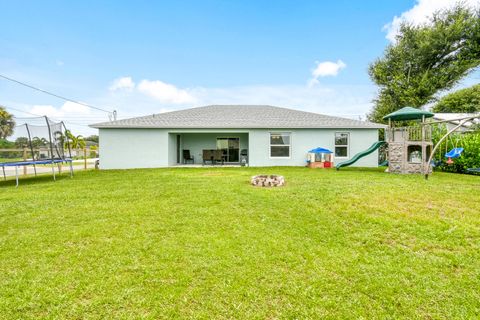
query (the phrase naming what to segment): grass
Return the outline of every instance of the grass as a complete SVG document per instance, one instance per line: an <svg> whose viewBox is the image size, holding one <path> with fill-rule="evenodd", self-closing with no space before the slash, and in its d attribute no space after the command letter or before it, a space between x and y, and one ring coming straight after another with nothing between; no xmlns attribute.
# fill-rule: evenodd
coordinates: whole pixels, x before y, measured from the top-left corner
<svg viewBox="0 0 480 320"><path fill-rule="evenodd" d="M274 168L199 168L78 172L73 180L65 176L53 183L49 176L21 180L19 189L10 181L0 183L0 318L43 318L206 318L419 318L430 319L479 318L480 311L480 177L436 172L427 182L420 176L390 175L375 169L317 170L278 167ZM273 189L255 188L248 184L250 176L258 173L276 173L286 176L287 187Z"/></svg>
<svg viewBox="0 0 480 320"><path fill-rule="evenodd" d="M11 162L24 161L23 158L4 158L0 157L0 163L7 162Z"/></svg>

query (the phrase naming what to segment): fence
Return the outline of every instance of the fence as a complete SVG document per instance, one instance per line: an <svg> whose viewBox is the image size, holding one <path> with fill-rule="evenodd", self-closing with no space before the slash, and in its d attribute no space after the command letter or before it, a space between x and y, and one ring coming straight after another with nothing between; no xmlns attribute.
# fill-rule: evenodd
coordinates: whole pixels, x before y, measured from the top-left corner
<svg viewBox="0 0 480 320"><path fill-rule="evenodd" d="M402 142L405 141L431 141L432 137L432 129L430 125L425 125L421 126L399 127L394 128L390 128L386 131L390 141Z"/></svg>

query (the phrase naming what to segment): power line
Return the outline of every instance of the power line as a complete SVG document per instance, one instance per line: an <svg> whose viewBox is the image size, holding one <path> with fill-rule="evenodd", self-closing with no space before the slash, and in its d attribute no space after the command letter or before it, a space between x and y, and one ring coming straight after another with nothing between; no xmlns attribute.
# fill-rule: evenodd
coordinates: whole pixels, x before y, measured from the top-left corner
<svg viewBox="0 0 480 320"><path fill-rule="evenodd" d="M45 115L41 115L32 113L27 111L22 110L0 104L1 107L19 112L20 112L31 115L37 117L45 117ZM76 123L69 121L64 121L50 117L47 118L60 122L64 122L69 124L72 125L77 126L90 127L87 125ZM21 117L18 117L14 116L14 118L18 119L22 119ZM27 119L28 118L23 118L23 119Z"/></svg>
<svg viewBox="0 0 480 320"><path fill-rule="evenodd" d="M8 107L4 105L0 105L2 107L12 110L19 112L22 112L23 113L32 115L36 117L44 117L41 115L35 114L30 112L18 109L12 107Z"/></svg>
<svg viewBox="0 0 480 320"><path fill-rule="evenodd" d="M6 76L1 74L0 73L0 77L9 81L14 82L21 85L29 88L49 95L67 101L78 104L97 110L109 113L109 114L113 114L114 118L116 118L116 110L111 111L109 110L104 109L91 105L74 100L48 91L42 89L23 82Z"/></svg>

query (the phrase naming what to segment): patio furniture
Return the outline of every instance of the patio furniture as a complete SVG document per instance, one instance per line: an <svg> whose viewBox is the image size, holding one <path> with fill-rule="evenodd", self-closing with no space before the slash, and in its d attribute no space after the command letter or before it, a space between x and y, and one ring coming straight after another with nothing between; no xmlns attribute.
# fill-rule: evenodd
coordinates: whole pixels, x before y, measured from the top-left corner
<svg viewBox="0 0 480 320"><path fill-rule="evenodd" d="M191 161L193 165L194 161L194 157L190 155L190 150L183 150L183 163L185 164L189 162L187 161Z"/></svg>
<svg viewBox="0 0 480 320"><path fill-rule="evenodd" d="M223 150L213 150L214 159L213 157L213 159L215 163L219 162L223 165L224 164L226 155L225 156Z"/></svg>
<svg viewBox="0 0 480 320"><path fill-rule="evenodd" d="M225 161L224 155L222 150L209 149L206 149L202 150L202 157L204 166L209 160L213 166L214 165L219 162L223 165Z"/></svg>
<svg viewBox="0 0 480 320"><path fill-rule="evenodd" d="M212 161L212 165L213 163L213 159L212 150L209 150L206 149L202 150L202 155L203 165L205 165L207 161Z"/></svg>
<svg viewBox="0 0 480 320"><path fill-rule="evenodd" d="M246 149L242 149L240 153L240 162L241 166L245 166L248 165L248 150Z"/></svg>

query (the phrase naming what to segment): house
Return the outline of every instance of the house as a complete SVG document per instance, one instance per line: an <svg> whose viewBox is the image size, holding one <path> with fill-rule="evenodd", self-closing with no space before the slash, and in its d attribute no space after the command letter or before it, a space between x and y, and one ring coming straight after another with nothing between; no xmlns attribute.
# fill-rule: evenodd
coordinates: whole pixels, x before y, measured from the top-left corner
<svg viewBox="0 0 480 320"><path fill-rule="evenodd" d="M471 113L435 113L433 117L433 121L444 121L446 124L447 130L451 130L459 124L460 124L461 120L468 117L472 117L479 114ZM480 124L480 120L478 118L471 121L465 123L456 130L462 132L466 132L471 131L471 126L475 124Z"/></svg>
<svg viewBox="0 0 480 320"><path fill-rule="evenodd" d="M94 124L90 126L99 129L100 143L100 165L102 169L148 168L183 165L185 162L197 164L209 163L212 157L218 158L220 152L221 160L228 164L239 164L243 158L251 166L305 166L308 149L319 147L327 148L334 151L334 162L343 161L368 148L378 140L379 129L384 129L385 125L265 105L212 105L158 114ZM378 166L378 154L375 152L356 162L356 166L374 167Z"/></svg>

